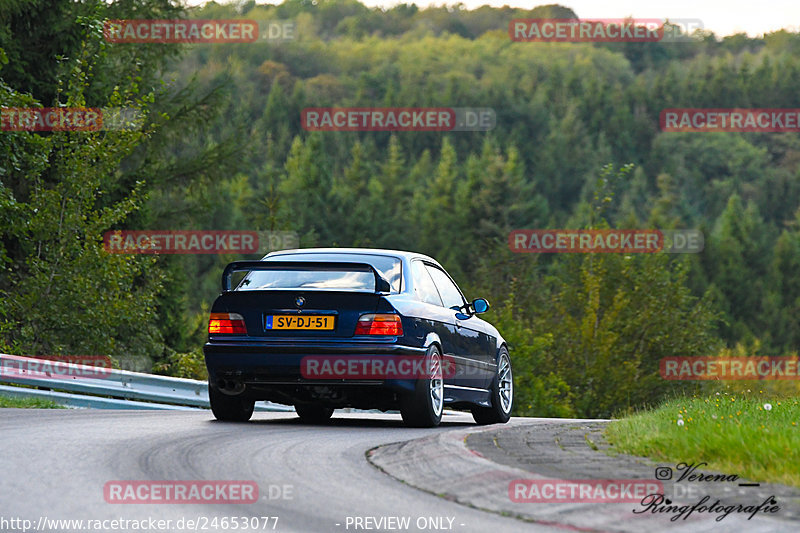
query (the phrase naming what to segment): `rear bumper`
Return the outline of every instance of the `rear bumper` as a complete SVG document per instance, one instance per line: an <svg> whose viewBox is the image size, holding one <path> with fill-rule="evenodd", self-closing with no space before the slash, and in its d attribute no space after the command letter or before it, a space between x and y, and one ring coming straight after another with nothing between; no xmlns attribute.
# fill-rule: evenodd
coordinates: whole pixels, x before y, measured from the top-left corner
<svg viewBox="0 0 800 533"><path fill-rule="evenodd" d="M228 393L241 392L255 399L263 399L288 404L306 401L316 401L315 397L327 395L344 405L366 405L370 403L370 396L374 396L376 408L392 402L395 394L413 390L416 381L412 379L370 379L363 376L341 379L314 379L303 371L303 359L311 356L336 357L359 356L373 358L409 357L422 359L426 353L426 348L396 344L396 338L390 338L385 341L311 341L253 340L242 337L235 340L212 338L203 347L210 385Z"/></svg>

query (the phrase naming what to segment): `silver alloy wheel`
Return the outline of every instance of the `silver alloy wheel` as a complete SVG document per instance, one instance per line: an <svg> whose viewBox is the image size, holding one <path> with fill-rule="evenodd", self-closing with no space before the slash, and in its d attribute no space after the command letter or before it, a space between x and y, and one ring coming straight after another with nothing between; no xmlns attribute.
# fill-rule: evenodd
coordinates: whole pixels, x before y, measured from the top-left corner
<svg viewBox="0 0 800 533"><path fill-rule="evenodd" d="M508 413L511 408L513 397L513 386L512 371L508 355L504 353L501 357L498 375L498 383L500 403L500 407L504 413Z"/></svg>
<svg viewBox="0 0 800 533"><path fill-rule="evenodd" d="M430 360L430 391L431 405L434 413L437 417L442 413L443 407L443 383L441 361L438 352L434 351L431 355Z"/></svg>

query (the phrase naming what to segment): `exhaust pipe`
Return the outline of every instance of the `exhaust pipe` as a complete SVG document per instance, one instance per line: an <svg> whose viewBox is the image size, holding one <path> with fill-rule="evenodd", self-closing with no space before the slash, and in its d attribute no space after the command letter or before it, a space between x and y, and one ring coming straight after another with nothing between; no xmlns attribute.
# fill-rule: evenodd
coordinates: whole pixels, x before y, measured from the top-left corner
<svg viewBox="0 0 800 533"><path fill-rule="evenodd" d="M217 379L217 388L225 394L230 395L237 395L242 393L246 388L244 384L235 380Z"/></svg>

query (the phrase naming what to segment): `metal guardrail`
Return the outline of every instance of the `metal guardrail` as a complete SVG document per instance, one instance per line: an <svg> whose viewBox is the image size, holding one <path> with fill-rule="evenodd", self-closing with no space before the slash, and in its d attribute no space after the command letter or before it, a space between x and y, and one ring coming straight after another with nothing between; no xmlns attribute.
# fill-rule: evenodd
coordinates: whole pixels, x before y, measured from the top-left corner
<svg viewBox="0 0 800 533"><path fill-rule="evenodd" d="M0 385L0 394L48 399L63 405L107 409L170 409L209 408L207 381L202 381L90 366L51 360L0 354L0 382L34 388L15 387ZM293 408L269 402L256 402L256 411L293 411Z"/></svg>
<svg viewBox="0 0 800 533"><path fill-rule="evenodd" d="M73 394L49 390L34 389L4 385L0 385L0 396L5 396L17 398L34 398L52 401L62 406L78 408L144 410L186 410L197 411L201 408L138 401Z"/></svg>

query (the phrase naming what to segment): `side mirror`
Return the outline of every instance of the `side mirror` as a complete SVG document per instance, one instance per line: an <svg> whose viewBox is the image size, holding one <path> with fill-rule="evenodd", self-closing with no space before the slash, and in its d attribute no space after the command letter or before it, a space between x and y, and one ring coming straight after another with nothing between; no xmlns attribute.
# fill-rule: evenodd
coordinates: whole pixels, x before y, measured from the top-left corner
<svg viewBox="0 0 800 533"><path fill-rule="evenodd" d="M481 298L473 300L471 306L475 314L479 314L484 313L488 310L490 306L488 300Z"/></svg>

